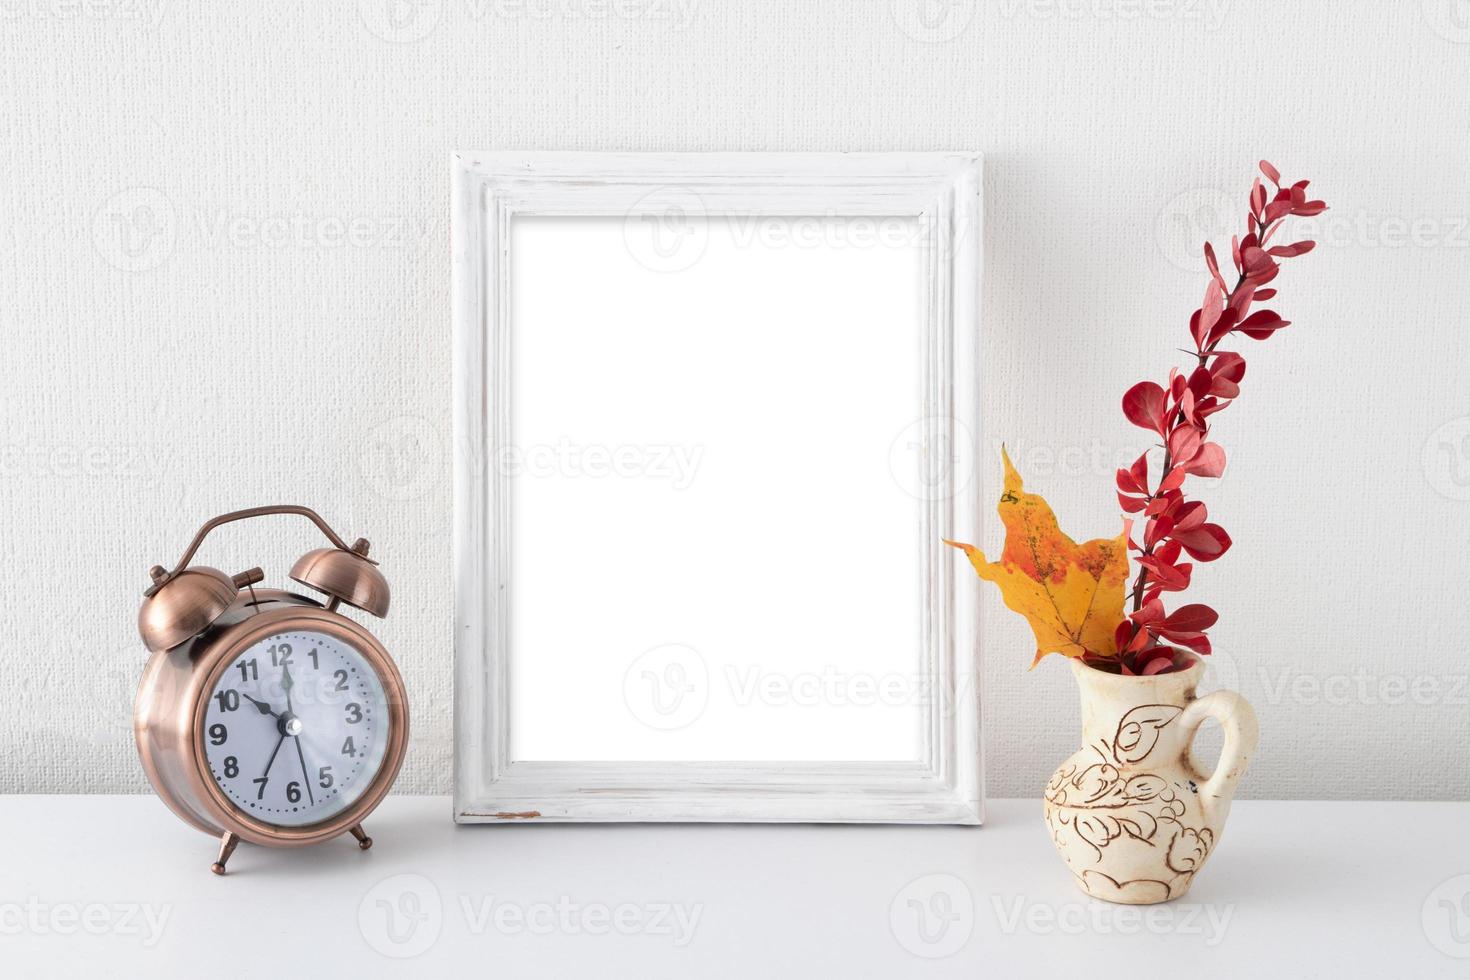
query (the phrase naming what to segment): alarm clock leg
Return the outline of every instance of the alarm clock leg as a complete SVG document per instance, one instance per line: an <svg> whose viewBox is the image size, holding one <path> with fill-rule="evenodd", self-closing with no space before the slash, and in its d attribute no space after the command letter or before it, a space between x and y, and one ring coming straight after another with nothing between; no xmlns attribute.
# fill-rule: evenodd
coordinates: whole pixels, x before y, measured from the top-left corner
<svg viewBox="0 0 1470 980"><path fill-rule="evenodd" d="M234 851L239 840L238 836L227 831L221 839L220 847L216 862L210 867L214 874L223 876L226 872L226 864Z"/></svg>
<svg viewBox="0 0 1470 980"><path fill-rule="evenodd" d="M350 828L350 832L358 842L360 849L366 850L372 847L373 841L371 837L366 834L360 824Z"/></svg>

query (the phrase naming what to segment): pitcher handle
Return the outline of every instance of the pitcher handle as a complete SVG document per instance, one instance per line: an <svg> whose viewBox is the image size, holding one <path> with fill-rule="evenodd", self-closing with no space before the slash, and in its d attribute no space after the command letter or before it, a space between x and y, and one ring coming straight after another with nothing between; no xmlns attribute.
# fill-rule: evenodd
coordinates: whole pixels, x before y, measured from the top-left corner
<svg viewBox="0 0 1470 980"><path fill-rule="evenodd" d="M1224 733L1223 749L1215 771L1198 786L1198 796L1208 820L1223 819L1229 808L1238 782L1245 772L1259 740L1258 720L1252 707L1239 693L1223 690L1210 693L1190 703L1183 711L1180 721L1188 739L1190 767L1199 772L1194 762L1193 742L1200 726L1206 718L1214 718L1221 726Z"/></svg>

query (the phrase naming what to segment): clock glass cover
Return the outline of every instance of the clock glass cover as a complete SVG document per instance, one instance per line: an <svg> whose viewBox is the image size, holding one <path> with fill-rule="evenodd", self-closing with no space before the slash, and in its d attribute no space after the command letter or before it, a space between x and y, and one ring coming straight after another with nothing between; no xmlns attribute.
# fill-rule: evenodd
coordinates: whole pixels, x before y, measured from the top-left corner
<svg viewBox="0 0 1470 980"><path fill-rule="evenodd" d="M323 633L305 630L278 632L256 643L229 661L210 694L201 736L211 776L227 798L242 812L268 824L295 827L319 823L347 809L370 787L385 758L390 721L384 688L369 660L351 644Z"/></svg>

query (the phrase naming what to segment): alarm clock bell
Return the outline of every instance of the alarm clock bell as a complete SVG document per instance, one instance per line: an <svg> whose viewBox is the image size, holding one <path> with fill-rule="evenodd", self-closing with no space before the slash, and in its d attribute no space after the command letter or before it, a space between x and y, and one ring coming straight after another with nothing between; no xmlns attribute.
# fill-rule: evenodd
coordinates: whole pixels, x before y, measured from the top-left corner
<svg viewBox="0 0 1470 980"><path fill-rule="evenodd" d="M291 579L324 593L332 600L327 608L335 608L338 600L382 619L389 609L389 589L385 578L375 565L366 557L369 546L367 539L358 538L349 551L336 548L321 548L310 551L296 561L289 573Z"/></svg>
<svg viewBox="0 0 1470 980"><path fill-rule="evenodd" d="M263 572L258 566L232 577L217 569L205 566L188 567L172 576L159 565L149 570L154 583L148 590L139 612L138 628L145 645L150 652L169 649L203 632L216 622L236 600L239 589L263 581Z"/></svg>

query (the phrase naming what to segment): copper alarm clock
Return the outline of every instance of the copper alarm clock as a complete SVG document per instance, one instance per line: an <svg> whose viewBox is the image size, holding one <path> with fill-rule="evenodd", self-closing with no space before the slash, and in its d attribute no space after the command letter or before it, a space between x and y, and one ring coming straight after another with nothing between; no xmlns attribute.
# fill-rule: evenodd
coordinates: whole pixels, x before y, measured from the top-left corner
<svg viewBox="0 0 1470 980"><path fill-rule="evenodd" d="M389 589L363 538L348 546L313 510L298 506L268 506L227 513L205 523L171 572L155 565L139 616L139 632L151 654L136 697L134 728L142 764L157 794L185 822L221 840L213 871L220 875L239 841L284 848L316 844L350 831L364 850L372 845L361 824L388 792L400 768L408 732L407 702L401 677L386 649L368 630L338 610L343 604L382 618L389 608ZM290 578L327 596L324 602L283 590L254 588L264 577L259 567L233 575L189 563L206 536L221 524L278 513L310 518L332 544L303 555L290 570Z"/></svg>

